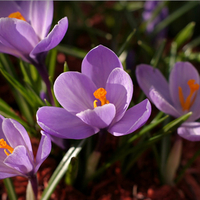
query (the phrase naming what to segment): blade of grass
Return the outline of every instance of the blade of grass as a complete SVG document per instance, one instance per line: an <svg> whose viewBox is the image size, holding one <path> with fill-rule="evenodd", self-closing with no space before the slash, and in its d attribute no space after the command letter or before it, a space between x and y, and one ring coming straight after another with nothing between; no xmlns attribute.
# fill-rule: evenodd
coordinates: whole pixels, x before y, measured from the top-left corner
<svg viewBox="0 0 200 200"><path fill-rule="evenodd" d="M181 16L185 13L187 12L199 4L199 1L190 1L186 3L182 6L182 7L178 9L171 14L165 19L156 26L153 33L155 35L160 32L160 31L166 27L171 23Z"/></svg>
<svg viewBox="0 0 200 200"><path fill-rule="evenodd" d="M71 147L61 161L57 168L54 172L54 173L50 179L47 187L42 194L41 200L48 200L55 189L59 182L66 172L69 166L70 162L72 158L77 156L81 150L85 142L85 140L82 140L77 147Z"/></svg>
<svg viewBox="0 0 200 200"><path fill-rule="evenodd" d="M12 180L9 178L7 178L3 180L5 187L6 187L9 199L13 200L17 200L18 199L16 193L14 189L14 186Z"/></svg>
<svg viewBox="0 0 200 200"><path fill-rule="evenodd" d="M89 182L92 178L93 179L101 174L109 167L115 162L120 160L131 153L132 154L136 154L134 153L146 150L154 144L159 141L165 136L172 133L175 130L185 121L191 116L192 112L190 112L174 120L162 128L155 134L145 142L144 142L141 144L135 146L127 150L121 154L118 153L114 155L113 156L110 160L111 161L107 161L105 165L104 165L96 171L94 175L88 180Z"/></svg>
<svg viewBox="0 0 200 200"><path fill-rule="evenodd" d="M86 52L82 50L71 46L65 45L66 46L62 45L58 45L56 48L57 50L66 54L69 55L73 56L77 58L83 59L85 57L86 53Z"/></svg>
<svg viewBox="0 0 200 200"><path fill-rule="evenodd" d="M160 60L166 43L166 40L163 40L159 46L158 49L155 54L151 61L150 60L150 65L151 65L155 68L157 68L157 66Z"/></svg>
<svg viewBox="0 0 200 200"><path fill-rule="evenodd" d="M120 49L117 54L118 56L119 57L126 48L127 46L130 42L136 31L136 29L134 29L129 35L126 40L122 45Z"/></svg>

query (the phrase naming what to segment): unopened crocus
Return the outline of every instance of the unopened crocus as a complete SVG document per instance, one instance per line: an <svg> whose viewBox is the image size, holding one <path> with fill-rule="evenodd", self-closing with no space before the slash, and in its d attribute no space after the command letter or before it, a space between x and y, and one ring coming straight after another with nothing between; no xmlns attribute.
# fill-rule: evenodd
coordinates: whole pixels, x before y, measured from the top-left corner
<svg viewBox="0 0 200 200"><path fill-rule="evenodd" d="M34 159L33 152L29 136L25 129L21 124L14 120L9 118L5 118L0 115L0 179L16 176L20 176L27 177L30 181L33 187L33 191L37 197L37 186L36 173L40 166L50 153L51 149L51 141L49 135L42 132L40 143L37 152L36 159Z"/></svg>
<svg viewBox="0 0 200 200"><path fill-rule="evenodd" d="M25 61L30 63L34 65L37 69L47 86L50 93L50 83L49 83L47 70L44 64L47 52L59 44L63 38L67 30L68 26L68 21L67 17L62 18L54 27L50 33L49 32L52 23L53 15L53 1L0 1L0 52L10 54L20 58Z"/></svg>
<svg viewBox="0 0 200 200"><path fill-rule="evenodd" d="M41 128L48 133L58 137L72 139L81 139L86 138L97 133L101 130L106 130L115 136L122 136L133 132L143 125L148 119L151 113L151 107L150 103L147 99L129 109L128 107L132 98L133 90L132 80L128 74L123 70L123 66L114 52L107 48L101 45L99 45L90 51L83 60L82 65L82 73L72 71L63 73L56 79L54 86L54 90L56 98L63 108L46 106L39 109L37 113L37 121Z"/></svg>
<svg viewBox="0 0 200 200"><path fill-rule="evenodd" d="M191 141L200 141L200 122L195 122L200 116L200 96L199 87L200 81L198 72L193 65L188 62L177 62L173 68L170 74L169 79L169 84L160 71L148 65L144 64L137 66L136 73L137 79L139 84L141 88L147 96L155 105L158 109L167 114L171 115L176 118L181 116L189 112L192 112L192 114L187 121L182 124L177 130L179 135L184 138Z"/></svg>

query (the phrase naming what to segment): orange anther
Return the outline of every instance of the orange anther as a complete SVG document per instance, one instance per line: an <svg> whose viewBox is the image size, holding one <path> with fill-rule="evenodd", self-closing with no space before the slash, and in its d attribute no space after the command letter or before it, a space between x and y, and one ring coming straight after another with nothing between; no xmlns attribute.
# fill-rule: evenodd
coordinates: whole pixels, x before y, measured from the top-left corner
<svg viewBox="0 0 200 200"><path fill-rule="evenodd" d="M187 97L185 101L184 100L183 91L182 93L182 89L179 85L178 90L179 94L179 98L182 108L183 111L187 110L188 111L191 107L193 104L195 100L197 95L197 91L199 88L199 84L195 83L195 80L194 79L190 79L187 83L190 89L190 93Z"/></svg>
<svg viewBox="0 0 200 200"><path fill-rule="evenodd" d="M11 153L15 150L10 146L8 145L4 139L0 139L0 148L4 148L4 151L7 156L10 155L6 150L7 150Z"/></svg>
<svg viewBox="0 0 200 200"><path fill-rule="evenodd" d="M109 102L106 98L107 91L103 88L100 88L96 90L93 94L95 98L100 100L101 102L101 106L102 106L109 103ZM94 103L94 108L98 107L97 106L97 100L95 100Z"/></svg>
<svg viewBox="0 0 200 200"><path fill-rule="evenodd" d="M19 19L25 21L27 21L25 19L20 12L16 11L18 12L11 13L8 17L9 18L14 18Z"/></svg>

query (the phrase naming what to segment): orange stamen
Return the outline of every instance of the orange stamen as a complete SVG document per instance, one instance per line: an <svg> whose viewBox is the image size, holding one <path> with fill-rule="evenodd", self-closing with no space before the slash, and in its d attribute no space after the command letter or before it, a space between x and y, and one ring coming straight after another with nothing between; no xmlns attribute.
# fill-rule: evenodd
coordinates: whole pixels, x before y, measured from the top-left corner
<svg viewBox="0 0 200 200"><path fill-rule="evenodd" d="M25 19L20 12L16 11L18 12L11 13L8 17L9 18L15 18L20 20L27 21Z"/></svg>
<svg viewBox="0 0 200 200"><path fill-rule="evenodd" d="M187 110L188 111L191 107L193 104L195 100L197 95L197 91L199 88L199 84L196 83L195 85L195 81L194 79L190 79L187 83L188 84L190 89L190 93L187 97L185 101L184 100L183 91L182 93L182 88L179 86L178 88L179 98L182 108L183 111Z"/></svg>
<svg viewBox="0 0 200 200"><path fill-rule="evenodd" d="M107 91L103 88L100 88L96 90L93 94L95 98L100 100L101 102L101 106L102 106L109 103L109 102L106 98ZM97 100L95 100L93 104L94 104L94 108L98 107L97 106Z"/></svg>
<svg viewBox="0 0 200 200"><path fill-rule="evenodd" d="M4 139L0 139L0 148L4 148L4 151L7 156L11 154L14 150L11 146L8 145ZM7 149L10 153L9 153L5 150Z"/></svg>

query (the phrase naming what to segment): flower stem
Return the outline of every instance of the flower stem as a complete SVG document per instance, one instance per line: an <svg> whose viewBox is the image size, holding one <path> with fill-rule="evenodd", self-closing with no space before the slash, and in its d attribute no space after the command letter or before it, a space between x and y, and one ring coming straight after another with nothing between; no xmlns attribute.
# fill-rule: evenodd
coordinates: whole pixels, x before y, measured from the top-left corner
<svg viewBox="0 0 200 200"><path fill-rule="evenodd" d="M51 84L49 78L47 70L45 65L38 65L40 66L35 65L35 66L37 69L44 82L46 85L47 90L51 104L54 106L55 106L55 104L51 88Z"/></svg>
<svg viewBox="0 0 200 200"><path fill-rule="evenodd" d="M105 140L106 142L107 131L105 129L101 129L99 133L98 133L99 138L95 149L91 154L87 160L86 169L85 178L88 179L95 173L96 169L97 166L101 157L101 153L104 146Z"/></svg>
<svg viewBox="0 0 200 200"><path fill-rule="evenodd" d="M35 175L33 176L29 179L32 187L35 198L36 199L37 199L38 189L38 187L37 176Z"/></svg>
<svg viewBox="0 0 200 200"><path fill-rule="evenodd" d="M105 129L101 129L98 134L99 134L99 137L95 150L96 151L101 153L104 146L104 144L106 140L107 134L107 130Z"/></svg>

